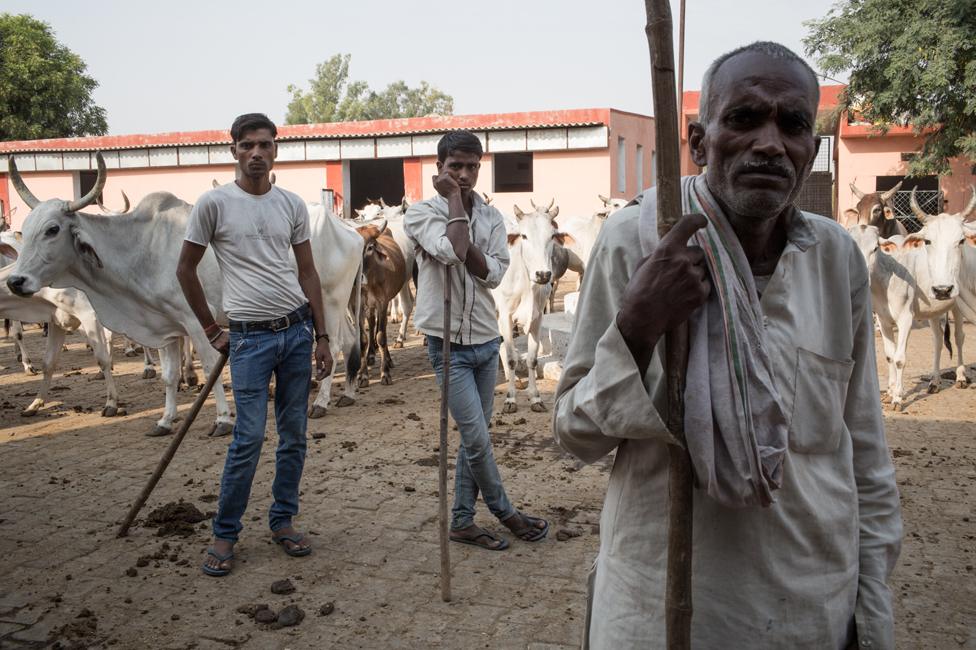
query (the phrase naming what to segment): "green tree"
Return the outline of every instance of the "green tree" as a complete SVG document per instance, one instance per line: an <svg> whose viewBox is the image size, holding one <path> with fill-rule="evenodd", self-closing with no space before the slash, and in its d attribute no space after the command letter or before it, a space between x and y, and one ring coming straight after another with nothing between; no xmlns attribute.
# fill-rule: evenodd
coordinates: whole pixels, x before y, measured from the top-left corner
<svg viewBox="0 0 976 650"><path fill-rule="evenodd" d="M30 16L4 13L0 15L0 141L106 134L108 129L105 110L94 103L91 93L99 84L86 73L87 66L81 58L56 40L49 25Z"/></svg>
<svg viewBox="0 0 976 650"><path fill-rule="evenodd" d="M453 98L424 81L416 88L411 88L402 80L391 83L383 90L373 91L365 81L349 81L349 54L337 54L316 66L316 73L307 92L294 84L287 86L292 98L288 106L285 120L287 124L348 121L423 116L433 114L448 115L453 113Z"/></svg>
<svg viewBox="0 0 976 650"><path fill-rule="evenodd" d="M949 171L949 159L960 155L976 161L976 3L972 0L846 0L833 6L825 18L805 23L810 31L804 41L808 55L815 56L824 72L830 74L849 71L849 84L840 99L842 109L854 111L883 134L892 125L910 125L925 138L922 150L910 163L909 172L914 175L943 174Z"/></svg>

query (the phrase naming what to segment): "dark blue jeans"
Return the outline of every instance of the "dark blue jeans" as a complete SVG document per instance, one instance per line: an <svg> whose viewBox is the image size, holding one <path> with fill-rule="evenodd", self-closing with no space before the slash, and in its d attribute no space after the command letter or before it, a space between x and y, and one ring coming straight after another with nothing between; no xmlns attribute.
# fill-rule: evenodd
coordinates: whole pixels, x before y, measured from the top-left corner
<svg viewBox="0 0 976 650"><path fill-rule="evenodd" d="M494 457L489 428L497 379L499 339L485 343L476 345L452 345L448 402L449 410L459 429L461 440L455 471L455 497L452 512L451 528L455 530L466 528L474 523L475 506L479 491L492 514L502 521L516 513L506 494ZM428 334L427 351L440 385L443 377L443 340Z"/></svg>
<svg viewBox="0 0 976 650"><path fill-rule="evenodd" d="M270 529L274 531L290 526L299 509L299 488L306 452L306 417L311 378L311 357L314 332L311 320L307 319L281 331L257 330L230 333L230 360L232 385L236 408L236 421L223 472L218 510L213 522L213 533L216 538L236 542L242 528L241 519L246 509L265 434L269 383L273 373L276 380L274 402L276 426L279 439L276 455L276 470L272 490L274 499L269 516Z"/></svg>

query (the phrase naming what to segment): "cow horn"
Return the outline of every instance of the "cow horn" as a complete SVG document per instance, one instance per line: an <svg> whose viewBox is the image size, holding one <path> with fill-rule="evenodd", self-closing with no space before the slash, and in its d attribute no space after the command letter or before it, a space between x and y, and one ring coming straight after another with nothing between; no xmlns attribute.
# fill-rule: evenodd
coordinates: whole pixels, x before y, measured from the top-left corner
<svg viewBox="0 0 976 650"><path fill-rule="evenodd" d="M850 189L859 200L865 196L864 192L860 191L853 182L850 185Z"/></svg>
<svg viewBox="0 0 976 650"><path fill-rule="evenodd" d="M534 202L530 197L530 203L533 208L533 209L537 210L538 209L537 207L534 203Z"/></svg>
<svg viewBox="0 0 976 650"><path fill-rule="evenodd" d="M886 192L881 193L881 200L886 203L898 192L902 185L904 181L901 181L892 188Z"/></svg>
<svg viewBox="0 0 976 650"><path fill-rule="evenodd" d="M40 202L31 192L27 187L21 176L14 160L14 156L10 156L8 163L10 179L22 200L26 203L29 208L34 209Z"/></svg>
<svg viewBox="0 0 976 650"><path fill-rule="evenodd" d="M923 224L930 216L920 208L916 198L916 188L913 187L910 198L910 206L913 213Z"/></svg>
<svg viewBox="0 0 976 650"><path fill-rule="evenodd" d="M965 209L961 212L964 221L969 221L976 220L976 186L971 186L973 196Z"/></svg>
<svg viewBox="0 0 976 650"><path fill-rule="evenodd" d="M514 213L516 217L516 218L520 220L524 215L524 213L519 207L517 204L514 204Z"/></svg>
<svg viewBox="0 0 976 650"><path fill-rule="evenodd" d="M598 197L600 201L604 203L605 206L608 206L610 202L609 198L606 197L598 194Z"/></svg>
<svg viewBox="0 0 976 650"><path fill-rule="evenodd" d="M555 201L554 196L549 205L546 209L545 211L548 213L551 211L554 205Z"/></svg>
<svg viewBox="0 0 976 650"><path fill-rule="evenodd" d="M96 153L97 171L97 177L94 187L84 196L77 200L72 201L68 203L65 211L70 213L77 212L94 203L103 190L107 179L106 166L103 158L100 152Z"/></svg>
<svg viewBox="0 0 976 650"><path fill-rule="evenodd" d="M219 187L220 185L216 178L213 178L212 181L212 187L215 189Z"/></svg>
<svg viewBox="0 0 976 650"><path fill-rule="evenodd" d="M129 199L123 190L122 192L121 190L122 198L123 196L124 206L122 212L122 213L126 213L129 212L130 208L130 203Z"/></svg>
<svg viewBox="0 0 976 650"><path fill-rule="evenodd" d="M379 203L382 208L384 208L388 207L383 197L381 195L380 199L380 203Z"/></svg>

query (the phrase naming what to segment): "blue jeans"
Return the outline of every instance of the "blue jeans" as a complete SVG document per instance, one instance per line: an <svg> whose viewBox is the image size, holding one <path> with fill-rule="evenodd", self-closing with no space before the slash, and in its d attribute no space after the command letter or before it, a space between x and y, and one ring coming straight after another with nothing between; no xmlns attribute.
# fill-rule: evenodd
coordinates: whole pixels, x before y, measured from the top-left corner
<svg viewBox="0 0 976 650"><path fill-rule="evenodd" d="M517 512L508 499L494 458L489 429L497 380L499 339L485 343L476 345L462 345L452 344L448 401L449 410L459 429L461 440L455 471L455 491L451 528L456 531L474 524L475 506L479 491L492 514L502 521ZM443 377L443 340L428 334L427 341L428 355L440 385Z"/></svg>
<svg viewBox="0 0 976 650"><path fill-rule="evenodd" d="M272 372L276 379L274 402L276 426L279 439L276 455L276 468L272 491L274 499L269 516L270 529L274 531L290 526L299 508L299 488L306 452L306 417L311 378L311 357L314 332L311 318L280 331L256 330L230 333L230 359L232 386L236 409L236 421L223 472L218 510L213 522L214 538L236 542L242 528L241 519L246 509L265 434L269 386Z"/></svg>

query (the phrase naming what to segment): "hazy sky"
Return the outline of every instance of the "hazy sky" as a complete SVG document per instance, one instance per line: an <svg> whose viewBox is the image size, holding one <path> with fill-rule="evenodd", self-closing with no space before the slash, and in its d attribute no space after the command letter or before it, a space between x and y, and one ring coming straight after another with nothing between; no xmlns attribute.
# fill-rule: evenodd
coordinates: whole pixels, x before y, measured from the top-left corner
<svg viewBox="0 0 976 650"><path fill-rule="evenodd" d="M317 64L337 53L351 53L350 78L365 80L376 90L399 78L414 86L423 79L454 97L456 114L596 107L609 107L649 114L651 110L649 59L644 28L644 4L637 0L582 2L578 0L497 0L463 3L362 0L305 2L234 0L165 0L160 2L95 0L3 0L0 11L30 14L51 24L58 39L83 58L100 86L95 92L95 101L106 109L111 134L227 128L236 114L259 110L282 123L289 98L288 83L306 86ZM825 15L834 0L687 0L685 89L696 89L709 62L724 52L754 40L777 40L802 54L803 21ZM671 1L677 24L677 0Z"/></svg>

